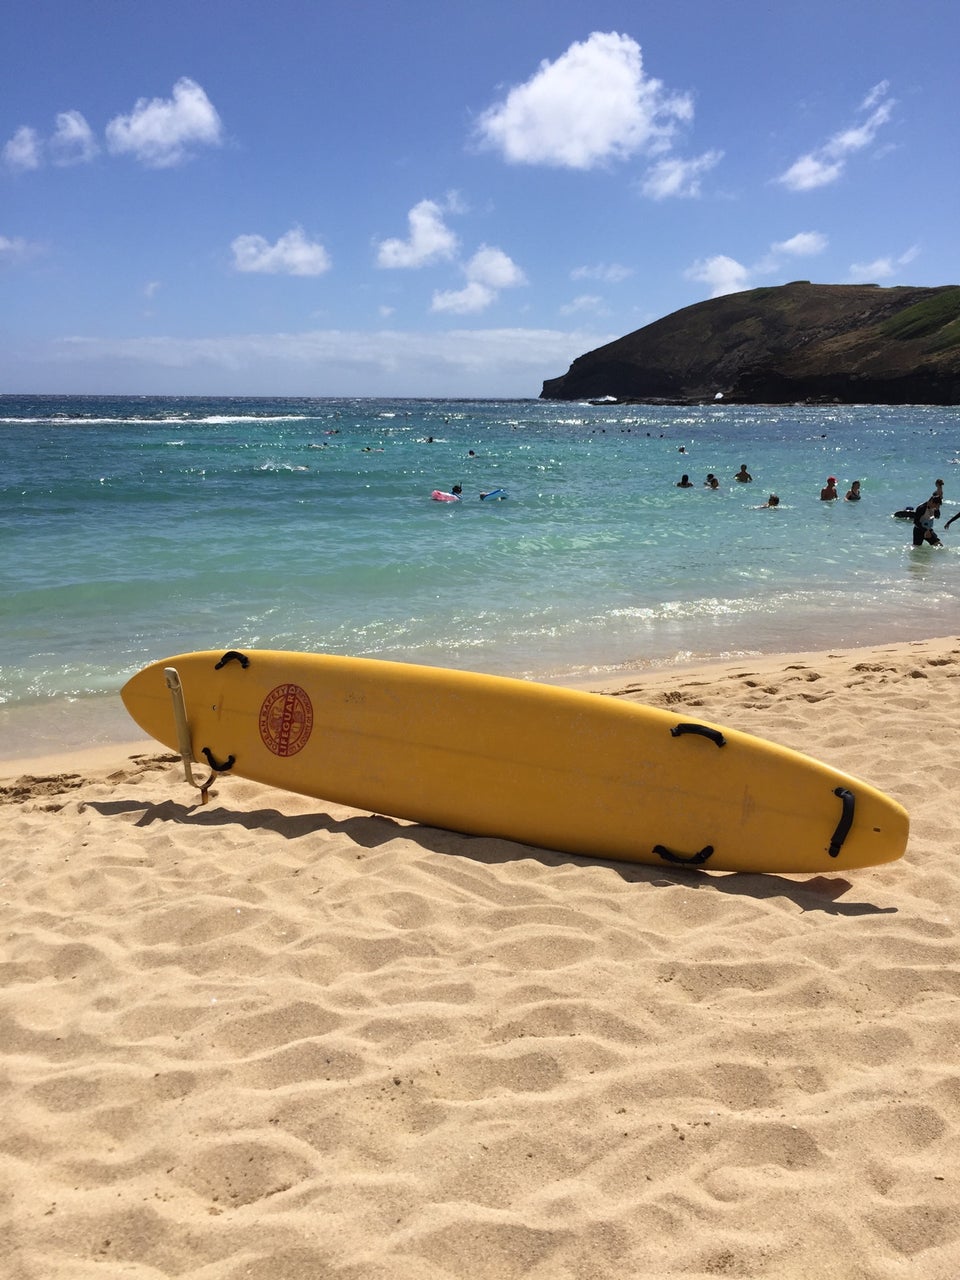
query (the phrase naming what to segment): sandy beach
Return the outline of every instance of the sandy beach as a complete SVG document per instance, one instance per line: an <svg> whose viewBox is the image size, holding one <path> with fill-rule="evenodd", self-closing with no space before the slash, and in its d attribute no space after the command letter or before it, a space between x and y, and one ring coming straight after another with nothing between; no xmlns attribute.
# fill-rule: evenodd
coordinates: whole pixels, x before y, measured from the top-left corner
<svg viewBox="0 0 960 1280"><path fill-rule="evenodd" d="M788 745L869 781L907 806L912 834L902 861L844 876L745 876L600 862L413 825L233 779L218 780L208 805L198 806L175 758L156 743L135 742L37 759L0 760L0 896L4 935L0 1030L3 1275L29 1280L122 1276L137 1280L397 1280L775 1277L779 1280L955 1280L960 1256L960 751L960 636L918 642L749 659L622 680L602 692L690 712Z"/></svg>

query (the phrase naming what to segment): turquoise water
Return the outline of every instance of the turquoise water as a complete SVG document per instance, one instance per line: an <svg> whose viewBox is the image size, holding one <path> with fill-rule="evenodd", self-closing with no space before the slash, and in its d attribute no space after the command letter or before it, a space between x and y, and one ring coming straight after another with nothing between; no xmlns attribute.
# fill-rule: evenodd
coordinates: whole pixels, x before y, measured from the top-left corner
<svg viewBox="0 0 960 1280"><path fill-rule="evenodd" d="M150 660L191 648L263 646L376 656L542 678L613 674L618 668L949 633L960 623L960 520L944 536L944 549L912 549L909 524L891 518L894 509L926 499L937 476L946 480L945 520L960 508L960 411L940 408L656 407L508 402L6 396L0 398L0 705L7 749L18 710L63 732L70 707L115 699L123 679ZM864 484L861 503L821 503L818 493L827 474ZM460 504L433 503L430 492L463 484ZM478 494L502 485L506 501L480 502ZM780 510L756 510L772 490L782 498ZM742 461L755 478L749 486L732 481ZM708 471L721 478L717 493L702 487ZM694 489L675 488L682 471L690 474Z"/></svg>

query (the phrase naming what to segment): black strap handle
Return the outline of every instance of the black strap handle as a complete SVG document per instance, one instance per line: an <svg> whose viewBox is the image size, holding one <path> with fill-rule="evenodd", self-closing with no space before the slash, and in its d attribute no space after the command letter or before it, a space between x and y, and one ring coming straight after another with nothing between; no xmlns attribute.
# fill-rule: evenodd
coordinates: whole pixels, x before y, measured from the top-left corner
<svg viewBox="0 0 960 1280"><path fill-rule="evenodd" d="M225 653L225 654L215 666L214 670L219 670L232 661L238 661L245 670L250 665L250 659L239 651L232 650Z"/></svg>
<svg viewBox="0 0 960 1280"><path fill-rule="evenodd" d="M848 834L853 824L855 812L855 797L853 792L843 787L836 787L833 794L842 800L842 815L832 837L828 852L831 857L837 857Z"/></svg>
<svg viewBox="0 0 960 1280"><path fill-rule="evenodd" d="M687 734L696 734L707 738L719 748L726 745L726 739L721 731L699 723L679 723L670 729L671 736L678 737Z"/></svg>
<svg viewBox="0 0 960 1280"><path fill-rule="evenodd" d="M230 755L225 763L218 762L208 747L203 747L202 753L213 771L220 773L229 771L234 765L236 761L236 757L232 754Z"/></svg>
<svg viewBox="0 0 960 1280"><path fill-rule="evenodd" d="M684 855L670 851L665 846L657 844L653 848L653 852L657 854L665 861L682 866L695 867L704 865L714 853L714 846L707 845L697 853L689 855Z"/></svg>

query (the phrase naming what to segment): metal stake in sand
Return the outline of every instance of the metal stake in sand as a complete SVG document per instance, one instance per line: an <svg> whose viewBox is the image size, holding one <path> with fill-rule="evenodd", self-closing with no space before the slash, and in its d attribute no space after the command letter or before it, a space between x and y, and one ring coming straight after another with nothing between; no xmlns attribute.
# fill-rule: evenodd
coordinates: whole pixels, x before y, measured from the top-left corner
<svg viewBox="0 0 960 1280"><path fill-rule="evenodd" d="M204 783L199 781L193 776L192 765L196 762L194 757L181 680L176 667L165 667L164 672L165 683L171 695L178 748L184 768L185 780L201 792L201 803L208 803L208 789L216 775L213 771Z"/></svg>

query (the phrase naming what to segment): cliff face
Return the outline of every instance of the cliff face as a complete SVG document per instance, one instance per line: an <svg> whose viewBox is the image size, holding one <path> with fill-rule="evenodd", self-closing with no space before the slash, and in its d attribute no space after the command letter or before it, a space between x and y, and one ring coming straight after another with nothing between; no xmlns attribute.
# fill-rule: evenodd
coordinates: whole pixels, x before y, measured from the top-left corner
<svg viewBox="0 0 960 1280"><path fill-rule="evenodd" d="M721 392L725 402L754 403L828 402L894 404L960 404L960 286L883 288L873 285L817 285L797 281L783 286L746 291L692 305L576 359L564 376L544 381L541 399L566 400L614 397L619 400L696 402L711 401Z"/></svg>

